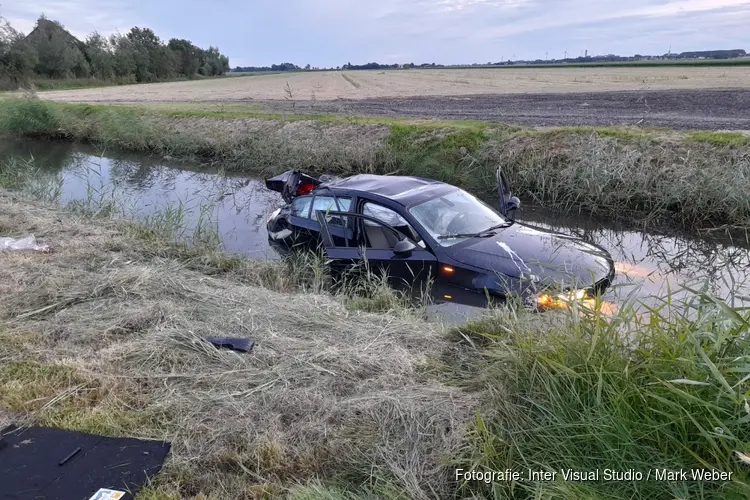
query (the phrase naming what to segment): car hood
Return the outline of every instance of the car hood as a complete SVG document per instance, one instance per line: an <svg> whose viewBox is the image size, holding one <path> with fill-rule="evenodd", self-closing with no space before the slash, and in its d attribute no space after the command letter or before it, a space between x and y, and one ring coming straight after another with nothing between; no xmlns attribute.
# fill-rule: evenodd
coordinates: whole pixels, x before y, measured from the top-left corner
<svg viewBox="0 0 750 500"><path fill-rule="evenodd" d="M499 230L494 236L482 238L473 238L468 245L459 244L455 247L449 247L445 250L458 262L487 270L502 276L527 280L543 286L558 286L580 288L588 288L605 278L610 277L613 271L613 262L610 255L604 250L580 239L516 223L511 227Z"/></svg>

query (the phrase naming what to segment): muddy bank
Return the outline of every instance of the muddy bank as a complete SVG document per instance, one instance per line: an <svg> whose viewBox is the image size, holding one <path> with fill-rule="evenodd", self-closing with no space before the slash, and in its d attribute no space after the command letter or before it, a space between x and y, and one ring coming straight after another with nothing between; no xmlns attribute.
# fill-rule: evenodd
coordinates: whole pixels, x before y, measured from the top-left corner
<svg viewBox="0 0 750 500"><path fill-rule="evenodd" d="M343 99L332 101L296 101L295 112L387 117L404 117L450 119L490 120L530 127L571 126L620 126L635 125L690 130L750 130L750 90L654 90L580 93L498 94L455 96L428 96L399 98ZM264 109L270 111L289 111L289 103L282 100L259 102Z"/></svg>

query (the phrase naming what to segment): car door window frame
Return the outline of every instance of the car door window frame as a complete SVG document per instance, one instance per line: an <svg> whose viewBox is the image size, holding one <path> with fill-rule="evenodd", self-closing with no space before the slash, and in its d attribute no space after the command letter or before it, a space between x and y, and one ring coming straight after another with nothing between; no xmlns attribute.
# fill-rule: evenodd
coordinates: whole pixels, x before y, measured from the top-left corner
<svg viewBox="0 0 750 500"><path fill-rule="evenodd" d="M371 216L360 213L337 211L332 211L326 212L318 210L317 215L318 221L321 226L321 235L324 246L332 248L351 248L359 246L367 249L365 241L366 236L362 228L363 224L357 223L365 220L369 220L374 223L381 226L401 239L410 239L402 233L381 220ZM353 238L355 245L350 245L342 246L334 244L324 219L328 216L353 217L355 221ZM388 250L390 249L374 248L371 250Z"/></svg>

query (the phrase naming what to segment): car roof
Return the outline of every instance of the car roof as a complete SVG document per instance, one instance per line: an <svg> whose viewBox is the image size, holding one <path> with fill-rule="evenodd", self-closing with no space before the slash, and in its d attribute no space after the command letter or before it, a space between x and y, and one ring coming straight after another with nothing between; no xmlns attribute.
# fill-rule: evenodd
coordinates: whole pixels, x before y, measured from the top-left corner
<svg viewBox="0 0 750 500"><path fill-rule="evenodd" d="M398 176L362 174L322 184L318 189L332 188L330 189L353 191L378 195L392 200L404 205L410 204L428 199L442 192L459 188L439 181L417 177L407 176Z"/></svg>

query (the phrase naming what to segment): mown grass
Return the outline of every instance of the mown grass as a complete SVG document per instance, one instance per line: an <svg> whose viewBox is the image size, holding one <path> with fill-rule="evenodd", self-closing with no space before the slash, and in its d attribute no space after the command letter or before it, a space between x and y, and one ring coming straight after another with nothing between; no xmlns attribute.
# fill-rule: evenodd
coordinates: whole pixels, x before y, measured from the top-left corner
<svg viewBox="0 0 750 500"><path fill-rule="evenodd" d="M15 423L34 423L108 435L168 439L174 444L171 458L161 475L138 498L173 498L313 498L340 493L350 498L429 498L431 490L447 492L450 475L441 460L456 444L471 401L421 374L424 355L439 348L433 327L421 321L381 281L353 280L330 296L324 261L313 254L275 262L246 261L207 246L187 245L169 240L177 231L163 223L111 220L111 213L86 211L87 201L65 209L0 190L0 225L3 236L21 236L31 227L39 238L55 247L53 254L0 254L0 418L9 413ZM231 335L251 336L258 343L252 356L214 349L200 340L201 335Z"/></svg>
<svg viewBox="0 0 750 500"><path fill-rule="evenodd" d="M254 175L270 175L289 168L301 168L316 173L344 175L363 172L425 176L452 183L489 198L495 191L494 170L501 164L509 176L516 194L562 212L586 212L636 225L661 224L693 230L714 226L748 230L750 221L750 159L747 136L737 133L680 132L633 128L569 128L530 130L483 122L433 122L333 116L271 115L234 109L223 111L152 109L134 107L52 103L33 99L6 100L0 110L0 134L86 141L106 147L168 156L174 159L195 160Z"/></svg>

